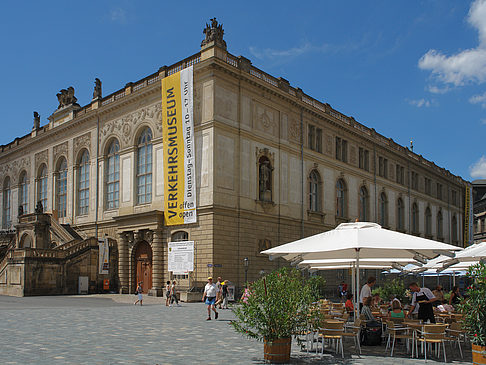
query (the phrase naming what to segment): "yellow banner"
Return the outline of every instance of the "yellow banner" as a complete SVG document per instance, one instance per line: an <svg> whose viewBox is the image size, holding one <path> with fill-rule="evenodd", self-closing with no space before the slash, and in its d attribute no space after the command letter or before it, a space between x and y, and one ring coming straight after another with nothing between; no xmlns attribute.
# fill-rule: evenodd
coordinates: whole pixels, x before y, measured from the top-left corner
<svg viewBox="0 0 486 365"><path fill-rule="evenodd" d="M176 225L196 222L196 198L194 140L193 111L193 70L192 66L165 78L162 81L162 107L164 171L164 197L165 205L164 213L166 225Z"/></svg>

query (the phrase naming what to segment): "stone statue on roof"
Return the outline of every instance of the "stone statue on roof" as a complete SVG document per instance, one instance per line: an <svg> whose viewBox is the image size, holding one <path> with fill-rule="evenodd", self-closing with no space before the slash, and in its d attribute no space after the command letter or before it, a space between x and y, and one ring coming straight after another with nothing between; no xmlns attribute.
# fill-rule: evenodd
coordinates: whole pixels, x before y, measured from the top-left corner
<svg viewBox="0 0 486 365"><path fill-rule="evenodd" d="M102 96L102 85L101 81L97 78L95 78L95 84L93 94L93 99L101 98Z"/></svg>
<svg viewBox="0 0 486 365"><path fill-rule="evenodd" d="M74 95L74 89L72 86L67 89L63 89L56 95L58 99L59 103L58 109L60 109L66 106L72 105L76 104L77 100L77 99Z"/></svg>
<svg viewBox="0 0 486 365"><path fill-rule="evenodd" d="M201 43L201 47L202 47L214 41L216 45L226 49L226 43L223 39L224 32L222 24L218 24L216 18L211 18L211 25L206 23L206 27L204 28L203 33L205 37Z"/></svg>
<svg viewBox="0 0 486 365"><path fill-rule="evenodd" d="M35 130L39 130L40 128L40 116L38 112L34 111L33 114L34 118L34 122L33 129Z"/></svg>

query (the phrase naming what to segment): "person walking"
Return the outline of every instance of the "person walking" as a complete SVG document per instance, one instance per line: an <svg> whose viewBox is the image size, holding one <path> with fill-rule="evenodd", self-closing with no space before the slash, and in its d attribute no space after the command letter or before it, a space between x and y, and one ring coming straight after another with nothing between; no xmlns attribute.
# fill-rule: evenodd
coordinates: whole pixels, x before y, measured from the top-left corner
<svg viewBox="0 0 486 365"><path fill-rule="evenodd" d="M168 306L170 306L171 290L171 282L167 280L165 289L166 291L165 295L166 297L166 301L165 305Z"/></svg>
<svg viewBox="0 0 486 365"><path fill-rule="evenodd" d="M171 288L171 304L175 302L177 306L180 306L177 296L176 283L175 279L172 283Z"/></svg>
<svg viewBox="0 0 486 365"><path fill-rule="evenodd" d="M211 310L213 310L215 314L215 319L218 319L218 313L216 310L215 306L216 298L218 290L217 289L216 284L214 284L212 280L213 280L212 277L208 277L208 282L205 287L203 295L202 300L207 306L208 317L207 320L211 320Z"/></svg>
<svg viewBox="0 0 486 365"><path fill-rule="evenodd" d="M140 303L141 307L143 304L143 299L142 290L143 292L142 286L143 282L139 282L137 287L135 293L136 294L138 298L134 303L135 306L138 303Z"/></svg>
<svg viewBox="0 0 486 365"><path fill-rule="evenodd" d="M432 303L436 301L437 299L429 288L422 288L415 282L409 283L409 288L413 293L410 311L407 315L413 312L417 304L420 304L418 312L418 318L424 322L428 321L431 323L436 323Z"/></svg>
<svg viewBox="0 0 486 365"><path fill-rule="evenodd" d="M228 281L226 280L221 283L221 291L223 300L222 303L222 309L228 309Z"/></svg>
<svg viewBox="0 0 486 365"><path fill-rule="evenodd" d="M361 311L363 306L363 302L365 298L369 297L370 299L372 296L372 288L375 284L376 282L376 278L372 276L370 276L367 281L367 282L362 288L360 292L359 301L359 309L361 313Z"/></svg>
<svg viewBox="0 0 486 365"><path fill-rule="evenodd" d="M217 309L221 309L222 297L222 278L218 276L216 284L217 292L215 305L219 308Z"/></svg>

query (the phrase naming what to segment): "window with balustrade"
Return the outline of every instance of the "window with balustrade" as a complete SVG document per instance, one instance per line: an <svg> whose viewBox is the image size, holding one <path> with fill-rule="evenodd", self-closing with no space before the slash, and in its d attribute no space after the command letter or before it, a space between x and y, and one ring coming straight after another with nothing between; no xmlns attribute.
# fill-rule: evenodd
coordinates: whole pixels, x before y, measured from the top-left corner
<svg viewBox="0 0 486 365"><path fill-rule="evenodd" d="M48 179L47 166L44 164L42 164L39 169L39 173L38 171L36 186L37 184L37 195L36 193L37 198L37 202L36 204L40 202L44 211L45 210L47 209L47 187Z"/></svg>
<svg viewBox="0 0 486 365"><path fill-rule="evenodd" d="M347 195L346 186L344 180L340 179L338 179L336 185L336 216L340 218L342 218L346 217L347 201Z"/></svg>
<svg viewBox="0 0 486 365"><path fill-rule="evenodd" d="M3 213L2 228L5 229L10 229L11 227L11 190L10 179L8 176L4 179L3 188Z"/></svg>
<svg viewBox="0 0 486 365"><path fill-rule="evenodd" d="M321 200L322 202L321 193L321 179L320 175L318 171L314 169L310 172L309 177L309 210L312 212L321 212Z"/></svg>
<svg viewBox="0 0 486 365"><path fill-rule="evenodd" d="M369 211L368 213L369 207L369 198L368 191L365 186L360 187L359 196L359 221L364 222L368 221L369 217Z"/></svg>
<svg viewBox="0 0 486 365"><path fill-rule="evenodd" d="M55 174L56 182L55 180L56 202L56 208L59 219L60 218L66 217L67 197L67 161L63 156L58 162L57 168Z"/></svg>
<svg viewBox="0 0 486 365"><path fill-rule="evenodd" d="M152 199L152 133L149 128L145 128L142 132L138 140L137 159L137 204L143 204L150 203Z"/></svg>
<svg viewBox="0 0 486 365"><path fill-rule="evenodd" d="M119 141L115 139L111 141L108 147L105 162L106 160L105 177L105 205L107 210L119 208L119 189L120 185L119 146Z"/></svg>
<svg viewBox="0 0 486 365"><path fill-rule="evenodd" d="M77 211L78 215L87 215L89 211L89 182L90 170L89 153L86 149L82 153L78 163L77 174Z"/></svg>
<svg viewBox="0 0 486 365"><path fill-rule="evenodd" d="M28 212L28 184L27 175L26 171L22 171L19 178L19 205L21 210L23 214L27 214Z"/></svg>

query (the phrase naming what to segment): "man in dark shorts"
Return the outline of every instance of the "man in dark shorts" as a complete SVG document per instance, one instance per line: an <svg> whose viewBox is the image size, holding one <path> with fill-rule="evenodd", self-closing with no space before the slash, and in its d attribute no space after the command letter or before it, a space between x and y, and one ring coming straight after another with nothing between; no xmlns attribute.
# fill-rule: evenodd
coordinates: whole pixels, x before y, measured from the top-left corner
<svg viewBox="0 0 486 365"><path fill-rule="evenodd" d="M208 277L208 282L205 287L202 299L202 301L206 303L207 306L208 316L207 320L211 320L211 308L215 313L215 319L218 319L218 313L216 310L215 306L216 298L218 291L216 284L213 283L212 277Z"/></svg>

